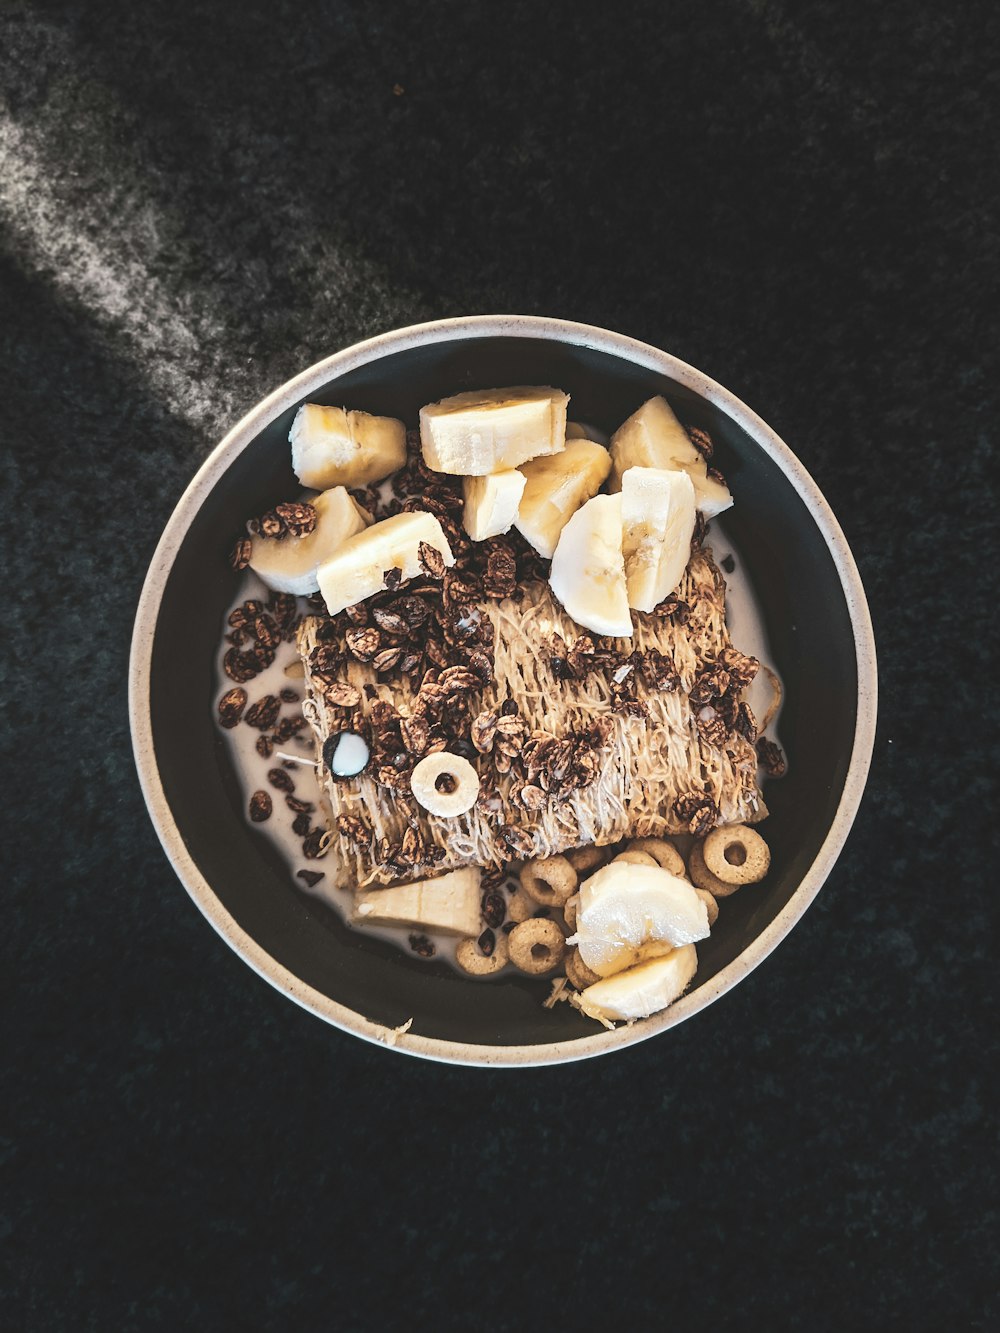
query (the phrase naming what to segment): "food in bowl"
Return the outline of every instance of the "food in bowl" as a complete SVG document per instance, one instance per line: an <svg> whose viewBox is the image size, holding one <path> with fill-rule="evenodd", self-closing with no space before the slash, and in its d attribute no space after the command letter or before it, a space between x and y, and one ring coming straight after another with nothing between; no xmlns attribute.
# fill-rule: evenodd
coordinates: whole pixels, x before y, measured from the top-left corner
<svg viewBox="0 0 1000 1333"><path fill-rule="evenodd" d="M293 470L307 491L250 521L232 556L246 583L231 611L219 662L228 682L217 708L247 777L249 818L283 836L302 886L340 907L353 926L393 939L420 958L446 958L469 977L495 978L514 971L552 981L547 1005L565 999L605 1027L657 1013L684 992L697 969L697 943L708 936L724 898L768 873L762 780L784 769L780 749L763 731L774 722L781 695L776 675L729 639L726 574L737 572L731 553L715 557L706 526L733 503L705 431L685 428L661 395L640 404L605 444L599 433L569 419L569 396L556 387L530 386L458 394L422 408L418 431L390 418L309 403L298 409L290 433Z"/></svg>

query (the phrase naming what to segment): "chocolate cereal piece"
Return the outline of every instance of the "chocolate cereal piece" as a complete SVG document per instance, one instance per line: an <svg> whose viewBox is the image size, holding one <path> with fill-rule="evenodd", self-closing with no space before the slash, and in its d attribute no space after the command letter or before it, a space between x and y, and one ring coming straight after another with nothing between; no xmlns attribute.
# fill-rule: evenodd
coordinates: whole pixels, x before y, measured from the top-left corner
<svg viewBox="0 0 1000 1333"><path fill-rule="evenodd" d="M218 703L218 708L220 723L225 729L231 729L237 725L241 719L248 700L247 692L240 687L234 687L225 693Z"/></svg>
<svg viewBox="0 0 1000 1333"><path fill-rule="evenodd" d="M261 731L270 731L277 719L280 706L277 696L268 694L264 696L247 710L243 719L246 724Z"/></svg>
<svg viewBox="0 0 1000 1333"><path fill-rule="evenodd" d="M249 803L249 817L252 822L260 823L269 819L272 813L272 800L270 794L264 790L257 790L251 795Z"/></svg>
<svg viewBox="0 0 1000 1333"><path fill-rule="evenodd" d="M230 556L231 567L238 572L245 570L249 565L252 552L252 543L250 538L241 538L235 543Z"/></svg>

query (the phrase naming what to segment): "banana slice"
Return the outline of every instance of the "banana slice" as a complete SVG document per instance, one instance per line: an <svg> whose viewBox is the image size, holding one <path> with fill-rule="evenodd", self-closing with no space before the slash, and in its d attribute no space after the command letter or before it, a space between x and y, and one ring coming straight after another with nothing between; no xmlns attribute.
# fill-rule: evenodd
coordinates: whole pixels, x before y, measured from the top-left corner
<svg viewBox="0 0 1000 1333"><path fill-rule="evenodd" d="M271 590L298 595L308 595L318 590L317 572L319 565L331 557L347 539L366 528L371 521L370 516L342 486L327 490L309 501L316 511L317 521L313 531L303 537L287 536L280 540L258 536L252 538L250 566Z"/></svg>
<svg viewBox="0 0 1000 1333"><path fill-rule="evenodd" d="M420 414L420 434L425 463L431 470L465 476L480 476L516 467L528 459L561 451L565 444L568 395L551 387L515 387L462 393L422 407Z"/></svg>
<svg viewBox="0 0 1000 1333"><path fill-rule="evenodd" d="M623 534L623 550L630 607L649 613L675 589L682 578L690 557L690 545L696 517L694 485L686 472L632 466L623 473L621 486Z"/></svg>
<svg viewBox="0 0 1000 1333"><path fill-rule="evenodd" d="M709 936L707 906L698 896L692 884L659 867L615 861L599 870L581 885L576 934L569 941L578 945L583 962L601 977L610 976L645 960Z"/></svg>
<svg viewBox="0 0 1000 1333"><path fill-rule="evenodd" d="M348 606L358 603L384 589L386 571L398 567L404 581L426 571L420 560L420 547L425 545L439 552L445 566L453 566L455 560L439 520L432 514L419 511L403 513L376 523L348 539L317 571L318 588L326 603L330 615L334 615Z"/></svg>
<svg viewBox="0 0 1000 1333"><path fill-rule="evenodd" d="M303 485L318 489L341 485L356 487L382 480L406 462L405 425L398 420L340 408L307 403L300 407L293 421L289 436L292 449L292 468Z"/></svg>
<svg viewBox="0 0 1000 1333"><path fill-rule="evenodd" d="M666 1008L684 992L696 972L698 963L695 945L687 944L659 957L642 963L594 983L581 992L578 1002L579 1008L587 1015L600 1021L629 1020L647 1017Z"/></svg>
<svg viewBox="0 0 1000 1333"><path fill-rule="evenodd" d="M354 905L354 919L365 924L381 924L407 926L462 936L478 936L480 932L480 871L478 867L466 867L437 878L358 893Z"/></svg>
<svg viewBox="0 0 1000 1333"><path fill-rule="evenodd" d="M707 475L707 462L691 442L685 430L663 397L657 396L650 399L622 424L612 437L610 447L613 465L609 486L611 492L620 491L624 472L634 466L671 470L683 470L690 475L696 494L696 506L708 520L732 506L733 500L727 487Z"/></svg>
<svg viewBox="0 0 1000 1333"><path fill-rule="evenodd" d="M473 541L481 541L507 532L514 523L525 486L525 477L516 468L484 476L467 476L463 478L464 500L463 527Z"/></svg>
<svg viewBox="0 0 1000 1333"><path fill-rule="evenodd" d="M522 465L519 470L524 475L526 482L514 526L543 557L551 559L562 530L573 513L598 492L611 469L611 458L606 448L587 439L577 438L568 441L564 450L554 456L538 458Z"/></svg>
<svg viewBox="0 0 1000 1333"><path fill-rule="evenodd" d="M621 495L597 495L581 506L562 529L552 559L549 581L553 592L573 619L581 626L603 636L629 638L633 630L629 607L622 544Z"/></svg>

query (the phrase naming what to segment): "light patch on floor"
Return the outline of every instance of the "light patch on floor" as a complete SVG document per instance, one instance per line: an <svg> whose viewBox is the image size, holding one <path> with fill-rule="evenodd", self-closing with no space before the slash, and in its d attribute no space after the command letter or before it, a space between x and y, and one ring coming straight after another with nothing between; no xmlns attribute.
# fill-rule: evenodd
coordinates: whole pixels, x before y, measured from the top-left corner
<svg viewBox="0 0 1000 1333"><path fill-rule="evenodd" d="M81 308L101 324L125 335L116 346L146 377L168 409L195 424L215 428L235 412L220 375L207 384L193 381L188 369L190 362L204 366L206 351L214 345L223 352L224 326L205 311L184 311L176 295L151 273L141 257L155 247L155 218L147 218L145 228L137 229L134 219L108 212L108 201L95 193L67 208L54 187L43 144L0 109L0 215L13 236L15 253L68 303ZM94 237L95 232L105 238L100 244Z"/></svg>

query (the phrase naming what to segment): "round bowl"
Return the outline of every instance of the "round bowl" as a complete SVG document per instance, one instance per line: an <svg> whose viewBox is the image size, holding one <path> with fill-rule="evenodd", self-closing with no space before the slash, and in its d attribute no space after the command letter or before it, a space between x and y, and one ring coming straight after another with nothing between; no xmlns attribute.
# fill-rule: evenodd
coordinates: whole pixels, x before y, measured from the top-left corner
<svg viewBox="0 0 1000 1333"><path fill-rule="evenodd" d="M385 334L332 355L282 386L250 411L212 452L177 505L155 552L138 607L130 667L130 712L136 762L151 818L180 880L218 933L260 975L298 1004L345 1031L413 1055L459 1063L499 1066L546 1064L604 1054L663 1033L719 998L758 965L792 929L826 880L844 844L861 800L874 741L877 683L873 635L864 591L845 537L816 485L788 447L740 400L697 370L660 350L604 329L544 318L478 316L423 324ZM548 984L517 977L486 983L464 980L444 964L427 964L347 927L331 909L293 886L291 874L270 841L246 821L242 792L213 714L215 649L236 587L227 552L244 519L295 488L286 438L296 409L305 400L358 408L415 423L420 405L462 389L547 382L572 394L572 416L611 431L650 395L664 393L687 423L708 428L737 503L725 518L758 597L776 665L786 687L780 734L790 758L790 775L766 789L772 868L764 883L726 900L717 926L699 948L699 967L691 989L669 1009L640 1022L605 1032L568 1005L541 1008ZM411 1028L397 1038L393 1030L412 1018Z"/></svg>

